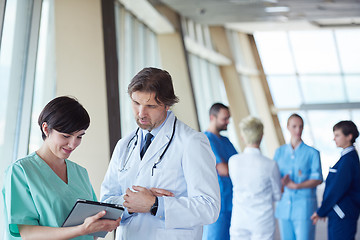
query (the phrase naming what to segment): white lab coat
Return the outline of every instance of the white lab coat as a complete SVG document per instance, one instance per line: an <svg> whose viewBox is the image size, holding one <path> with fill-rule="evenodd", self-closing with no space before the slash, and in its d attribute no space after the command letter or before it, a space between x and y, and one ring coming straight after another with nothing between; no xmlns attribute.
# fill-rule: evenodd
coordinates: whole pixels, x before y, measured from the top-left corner
<svg viewBox="0 0 360 240"><path fill-rule="evenodd" d="M202 239L202 226L214 222L218 217L220 209L220 194L215 164L215 158L211 150L208 139L203 133L197 132L178 120L177 120L175 133L173 139L162 160L156 167L152 177L152 167L162 153L170 139L173 131L173 125L175 117L171 111L165 123L147 150L141 161L140 156L140 147L141 131L138 132L138 142L130 156L134 144L127 145L134 136L135 132L117 142L111 161L101 188L101 201L122 204L126 189L136 185L148 188L154 187L168 190L174 193L175 197L160 197L157 215L153 216L149 213L136 213L131 215L125 213L116 234L116 240L125 239L139 240L144 239L168 240L175 239Z"/></svg>
<svg viewBox="0 0 360 240"><path fill-rule="evenodd" d="M233 208L230 231L230 239L234 240L237 239L273 239L273 235L275 230L275 224L273 206L273 201L278 201L281 197L281 186L280 173L277 164L274 160L264 157L257 148L245 148L244 153L233 155L229 160L229 173L233 186Z"/></svg>

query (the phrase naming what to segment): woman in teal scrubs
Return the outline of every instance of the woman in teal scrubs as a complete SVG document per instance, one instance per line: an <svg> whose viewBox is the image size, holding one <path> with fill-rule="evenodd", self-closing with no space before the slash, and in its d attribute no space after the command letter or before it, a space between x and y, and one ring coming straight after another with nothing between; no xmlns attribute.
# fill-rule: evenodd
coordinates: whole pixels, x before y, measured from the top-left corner
<svg viewBox="0 0 360 240"><path fill-rule="evenodd" d="M89 234L100 231L113 231L119 224L120 220L99 220L105 215L104 211L86 219L82 225L71 227L60 227L71 210L77 199L97 200L92 187L86 169L67 159L71 153L80 145L82 137L90 123L89 115L83 107L77 100L67 97L58 97L49 102L40 114L38 121L44 142L40 149L24 158L18 160L9 167L5 173L4 186L2 190L4 201L4 213L7 229L5 234L7 239L74 239L94 239Z"/></svg>
<svg viewBox="0 0 360 240"><path fill-rule="evenodd" d="M307 145L303 142L301 137L304 123L302 118L297 114L293 114L289 117L287 127L291 136L290 143L284 145L277 149L275 154L274 159L278 164L281 174L284 191L280 201L277 204L275 215L279 223L279 230L282 240L315 240L315 228L310 218L312 214L317 208L316 189L317 185L322 184L322 175L320 159L320 155L317 150Z"/></svg>

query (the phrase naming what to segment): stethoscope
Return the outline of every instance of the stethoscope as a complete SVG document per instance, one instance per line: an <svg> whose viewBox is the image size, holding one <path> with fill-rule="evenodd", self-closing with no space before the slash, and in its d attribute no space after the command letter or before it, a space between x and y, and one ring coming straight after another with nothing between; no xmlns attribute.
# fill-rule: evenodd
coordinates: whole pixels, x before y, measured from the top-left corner
<svg viewBox="0 0 360 240"><path fill-rule="evenodd" d="M123 166L119 171L122 172L127 171L126 166L138 142L138 132L140 128L138 127L134 135L129 141L127 145L126 151L128 154ZM175 117L174 123L173 124L173 128L171 137L166 147L162 153L159 158L154 164L152 168L152 174L151 174L153 177L154 170L158 164L160 164L164 155L169 147L173 139L176 127L177 118ZM131 148L131 150L129 153L129 149Z"/></svg>

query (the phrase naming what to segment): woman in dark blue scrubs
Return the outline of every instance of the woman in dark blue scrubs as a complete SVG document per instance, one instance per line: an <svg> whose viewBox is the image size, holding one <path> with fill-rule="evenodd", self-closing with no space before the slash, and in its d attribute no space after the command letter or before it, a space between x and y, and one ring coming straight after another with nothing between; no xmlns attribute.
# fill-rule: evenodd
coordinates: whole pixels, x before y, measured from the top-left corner
<svg viewBox="0 0 360 240"><path fill-rule="evenodd" d="M357 223L360 211L360 166L358 154L354 146L355 140L359 135L356 125L351 121L342 121L333 126L334 136L334 140L337 146L343 148L341 155L341 157L335 165L329 169L329 174L326 180L325 190L321 207L313 214L311 218L314 224L321 218L328 217L328 240L351 240L355 239Z"/></svg>

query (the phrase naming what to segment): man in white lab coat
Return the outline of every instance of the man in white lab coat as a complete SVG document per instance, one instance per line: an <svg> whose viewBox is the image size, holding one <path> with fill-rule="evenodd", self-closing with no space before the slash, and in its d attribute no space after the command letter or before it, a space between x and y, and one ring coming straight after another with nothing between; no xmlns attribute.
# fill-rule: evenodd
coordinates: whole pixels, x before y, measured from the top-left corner
<svg viewBox="0 0 360 240"><path fill-rule="evenodd" d="M112 203L121 204L126 208L120 226L117 230L116 239L168 239L202 239L202 226L214 222L218 217L220 209L220 196L215 165L215 159L210 147L209 142L205 135L192 129L176 118L169 108L179 100L174 93L171 76L164 70L153 68L145 68L134 77L128 87L128 92L131 99L134 115L139 128L118 142L113 153L111 161L101 188L101 200Z"/></svg>

